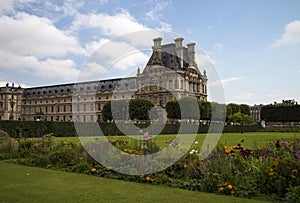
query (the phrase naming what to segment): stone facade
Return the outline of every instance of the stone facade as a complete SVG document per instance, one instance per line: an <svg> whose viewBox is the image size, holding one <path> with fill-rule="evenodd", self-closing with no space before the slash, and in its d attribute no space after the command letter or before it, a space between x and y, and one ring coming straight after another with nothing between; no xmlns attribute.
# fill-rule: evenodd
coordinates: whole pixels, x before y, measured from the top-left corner
<svg viewBox="0 0 300 203"><path fill-rule="evenodd" d="M258 123L261 122L261 118L260 113L263 106L262 104L258 105L255 104L254 106L250 106L250 115L254 120L257 124Z"/></svg>
<svg viewBox="0 0 300 203"><path fill-rule="evenodd" d="M153 52L143 71L138 68L136 77L121 78L117 79L94 81L47 86L28 88L15 87L8 84L4 87L0 87L0 120L6 120L10 119L17 120L35 120L58 121L76 121L89 122L102 121L102 109L104 104L109 100L128 99L137 98L149 100L157 106L164 108L167 102L174 99L179 99L185 96L193 96L201 100L207 100L207 77L205 71L201 74L195 61L195 43L187 44L187 47L183 46L183 39L179 38L175 39L175 43L161 45L162 38L157 38L152 41L154 41Z"/></svg>

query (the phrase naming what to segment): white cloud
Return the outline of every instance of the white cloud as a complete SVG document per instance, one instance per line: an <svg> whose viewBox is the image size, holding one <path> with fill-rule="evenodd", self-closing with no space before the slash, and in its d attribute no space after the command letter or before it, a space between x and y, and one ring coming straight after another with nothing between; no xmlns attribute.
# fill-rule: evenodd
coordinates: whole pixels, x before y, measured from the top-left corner
<svg viewBox="0 0 300 203"><path fill-rule="evenodd" d="M244 93L238 93L230 94L229 92L229 97L227 93L226 98L226 103L230 103L245 104L250 104L248 105L254 104L261 101L259 101L257 100L258 96L257 94L251 92L248 92Z"/></svg>
<svg viewBox="0 0 300 203"><path fill-rule="evenodd" d="M108 0L98 0L98 3L101 5L107 4L108 2Z"/></svg>
<svg viewBox="0 0 300 203"><path fill-rule="evenodd" d="M91 62L86 64L85 64L81 71L80 71L78 79L80 81L92 80L96 80L100 78L107 70L106 68L99 64L95 62Z"/></svg>
<svg viewBox="0 0 300 203"><path fill-rule="evenodd" d="M140 23L139 23L133 18L129 12L125 10L121 10L121 12L114 15L109 15L105 13L95 14L87 14L89 15L81 14L77 14L73 23L71 30L75 31L83 27L94 28L99 28L102 32L104 34L110 36L119 36L128 33L149 29L149 28Z"/></svg>
<svg viewBox="0 0 300 203"><path fill-rule="evenodd" d="M172 25L165 22L160 21L162 22L160 22L160 27L157 29L162 30L168 32L170 32L172 29Z"/></svg>
<svg viewBox="0 0 300 203"><path fill-rule="evenodd" d="M101 40L91 42L86 44L85 47L86 50L89 55L96 51L97 49L106 43L109 42L109 39L103 38L99 39Z"/></svg>
<svg viewBox="0 0 300 203"><path fill-rule="evenodd" d="M103 66L111 66L118 69L123 70L133 66L137 67L139 63L145 65L149 59L147 55L130 44L123 42L110 41L106 43L105 43L96 51L97 53L97 59L102 59Z"/></svg>
<svg viewBox="0 0 300 203"><path fill-rule="evenodd" d="M216 51L219 51L223 49L224 47L221 43L217 43L214 47L215 52Z"/></svg>
<svg viewBox="0 0 300 203"><path fill-rule="evenodd" d="M62 56L69 52L79 54L83 54L84 50L80 47L78 42L76 38L72 36L69 36L62 31L56 28L49 19L32 15L26 13L20 12L13 17L5 16L0 16L0 27L4 29L0 29L0 42L1 46L0 49L14 54L21 55L31 55L43 57L52 56Z"/></svg>
<svg viewBox="0 0 300 203"><path fill-rule="evenodd" d="M114 62L113 66L119 69L124 70L128 69L129 67L133 67L137 68L139 64L145 66L149 58L143 53L139 51L134 51L136 52L131 52L131 53L123 57L118 59L118 60Z"/></svg>
<svg viewBox="0 0 300 203"><path fill-rule="evenodd" d="M79 71L75 68L76 64L72 60L68 59L57 60L48 58L44 60L40 60L33 56L20 56L0 51L0 67L3 69L7 69L21 72L30 73L43 78L54 79L62 79L68 81L76 79L78 75Z"/></svg>
<svg viewBox="0 0 300 203"><path fill-rule="evenodd" d="M229 83L233 81L239 80L242 78L234 77L229 77L229 78L217 80L210 82L207 84L210 86L225 85L227 83Z"/></svg>
<svg viewBox="0 0 300 203"><path fill-rule="evenodd" d="M74 15L78 14L78 9L84 6L84 2L83 1L71 0L65 0L63 4L62 9L64 11L64 15L67 16L76 16Z"/></svg>
<svg viewBox="0 0 300 203"><path fill-rule="evenodd" d="M300 21L298 20L296 20L290 23L285 26L285 31L281 37L280 39L274 41L273 46L278 47L280 47L290 45L296 45L300 44Z"/></svg>
<svg viewBox="0 0 300 203"><path fill-rule="evenodd" d="M170 4L169 2L160 2L156 4L151 10L146 13L146 16L152 20L158 19L162 16L158 13Z"/></svg>
<svg viewBox="0 0 300 203"><path fill-rule="evenodd" d="M12 11L14 10L13 7L12 3L14 3L10 0L1 0L0 7L0 14Z"/></svg>

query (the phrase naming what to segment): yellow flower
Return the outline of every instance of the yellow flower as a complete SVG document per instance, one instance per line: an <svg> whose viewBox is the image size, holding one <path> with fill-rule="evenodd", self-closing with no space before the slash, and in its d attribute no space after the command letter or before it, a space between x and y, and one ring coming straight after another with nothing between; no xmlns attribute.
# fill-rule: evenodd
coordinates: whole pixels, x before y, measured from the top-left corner
<svg viewBox="0 0 300 203"><path fill-rule="evenodd" d="M91 171L91 172L95 173L93 172L96 172L97 169L96 168L92 168Z"/></svg>
<svg viewBox="0 0 300 203"><path fill-rule="evenodd" d="M269 176L273 176L273 174L275 173L271 172L270 171Z"/></svg>
<svg viewBox="0 0 300 203"><path fill-rule="evenodd" d="M230 150L230 146L224 146L224 150Z"/></svg>
<svg viewBox="0 0 300 203"><path fill-rule="evenodd" d="M233 187L233 186L229 184L230 185L227 185L228 190L229 189L232 189Z"/></svg>
<svg viewBox="0 0 300 203"><path fill-rule="evenodd" d="M230 149L225 149L225 153L229 154L231 151Z"/></svg>
<svg viewBox="0 0 300 203"><path fill-rule="evenodd" d="M188 165L184 164L184 168L188 167L186 166Z"/></svg>
<svg viewBox="0 0 300 203"><path fill-rule="evenodd" d="M145 181L150 181L151 179L151 178L147 176L145 179L147 180Z"/></svg>
<svg viewBox="0 0 300 203"><path fill-rule="evenodd" d="M52 164L49 164L45 167L48 168L52 167Z"/></svg>
<svg viewBox="0 0 300 203"><path fill-rule="evenodd" d="M65 141L64 140L63 144L66 145L69 143Z"/></svg>

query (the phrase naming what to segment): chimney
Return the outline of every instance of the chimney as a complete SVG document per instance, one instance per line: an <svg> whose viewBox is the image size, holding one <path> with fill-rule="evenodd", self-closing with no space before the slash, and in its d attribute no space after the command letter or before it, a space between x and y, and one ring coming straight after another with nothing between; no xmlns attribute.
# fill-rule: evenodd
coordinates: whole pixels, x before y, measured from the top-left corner
<svg viewBox="0 0 300 203"><path fill-rule="evenodd" d="M153 48L152 46L153 51L161 51L161 44L162 38L155 38L154 40L153 38L154 44Z"/></svg>
<svg viewBox="0 0 300 203"><path fill-rule="evenodd" d="M195 43L189 43L188 45L187 43L188 52L189 64L195 66L196 66L195 57Z"/></svg>
<svg viewBox="0 0 300 203"><path fill-rule="evenodd" d="M176 56L179 58L180 68L183 68L183 48L182 43L184 39L182 38L177 38L173 41L175 41L175 48Z"/></svg>
<svg viewBox="0 0 300 203"><path fill-rule="evenodd" d="M154 46L152 46L153 51L151 63L153 65L163 65L162 58L162 51L161 44L162 38L158 37L160 38L157 38L153 39L154 43Z"/></svg>

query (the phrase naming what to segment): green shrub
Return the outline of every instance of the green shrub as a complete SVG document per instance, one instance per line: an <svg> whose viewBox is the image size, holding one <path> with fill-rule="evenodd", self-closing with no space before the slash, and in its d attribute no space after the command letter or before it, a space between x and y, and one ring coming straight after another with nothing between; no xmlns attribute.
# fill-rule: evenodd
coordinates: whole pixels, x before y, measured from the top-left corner
<svg viewBox="0 0 300 203"><path fill-rule="evenodd" d="M300 198L300 186L297 186L287 189L288 192L285 195L285 199L284 197L285 202L290 203L292 203L299 202Z"/></svg>
<svg viewBox="0 0 300 203"><path fill-rule="evenodd" d="M0 136L0 153L7 154L9 155L9 158L16 158L18 153L18 144L19 146L18 142L13 139L9 137L4 136Z"/></svg>
<svg viewBox="0 0 300 203"><path fill-rule="evenodd" d="M265 174L267 178L266 181L265 185L267 189L267 192L276 194L280 197L284 197L284 196L288 191L289 188L292 188L300 185L300 164L298 161L290 160L277 160L272 163L271 167L270 167L265 170Z"/></svg>

